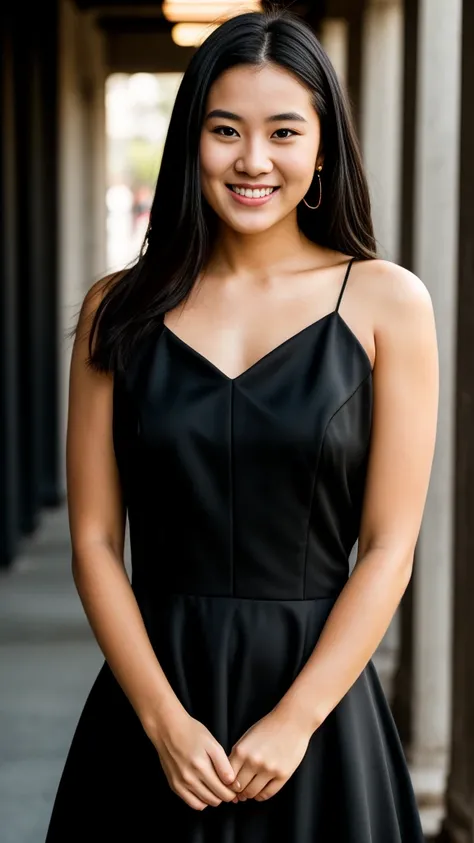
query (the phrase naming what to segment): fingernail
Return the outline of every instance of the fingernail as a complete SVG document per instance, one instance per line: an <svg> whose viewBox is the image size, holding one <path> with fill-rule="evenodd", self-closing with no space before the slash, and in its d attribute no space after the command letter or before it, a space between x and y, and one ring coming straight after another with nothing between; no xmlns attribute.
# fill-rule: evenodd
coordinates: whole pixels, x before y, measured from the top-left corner
<svg viewBox="0 0 474 843"><path fill-rule="evenodd" d="M241 788L241 785L239 781L237 779L234 783L238 790L239 789Z"/></svg>

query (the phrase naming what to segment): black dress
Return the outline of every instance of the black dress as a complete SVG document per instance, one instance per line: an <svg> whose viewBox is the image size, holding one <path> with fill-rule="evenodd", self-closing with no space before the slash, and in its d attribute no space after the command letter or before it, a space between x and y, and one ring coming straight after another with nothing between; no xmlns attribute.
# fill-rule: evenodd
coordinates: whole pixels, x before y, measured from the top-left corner
<svg viewBox="0 0 474 843"><path fill-rule="evenodd" d="M186 709L209 728L228 754L241 735L280 700L308 658L349 572L348 558L358 536L371 432L373 374L367 352L338 311L350 267L349 263L335 310L288 338L237 377L232 379L162 324L125 375L114 380L114 445L129 518L133 570L132 585L153 647L169 681ZM265 802L225 803L196 812L169 788L156 751L105 661L90 692L74 736L55 801L46 842L211 843L421 843L423 837L411 780L395 725L372 661L315 734L298 769L277 794Z"/></svg>

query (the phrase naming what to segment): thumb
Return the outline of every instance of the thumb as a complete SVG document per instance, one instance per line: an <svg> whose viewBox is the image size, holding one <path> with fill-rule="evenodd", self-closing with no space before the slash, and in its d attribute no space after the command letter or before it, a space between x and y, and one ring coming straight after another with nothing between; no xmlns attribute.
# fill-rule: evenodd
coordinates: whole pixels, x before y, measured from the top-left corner
<svg viewBox="0 0 474 843"><path fill-rule="evenodd" d="M230 762L222 746L217 742L210 745L207 750L208 754L219 777L224 784L231 785L235 782L236 775Z"/></svg>

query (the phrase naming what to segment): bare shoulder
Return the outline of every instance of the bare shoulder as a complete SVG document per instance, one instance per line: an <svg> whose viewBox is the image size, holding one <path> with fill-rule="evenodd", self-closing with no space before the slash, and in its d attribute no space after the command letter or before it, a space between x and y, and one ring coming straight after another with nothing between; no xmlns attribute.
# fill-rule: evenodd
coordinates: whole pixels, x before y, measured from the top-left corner
<svg viewBox="0 0 474 843"><path fill-rule="evenodd" d="M82 312L87 316L93 316L97 309L100 303L111 288L126 274L126 269L122 271L111 273L101 278L92 284L85 295L82 304Z"/></svg>
<svg viewBox="0 0 474 843"><path fill-rule="evenodd" d="M370 300L373 304L374 327L392 326L397 323L403 324L407 320L414 320L433 317L433 308L431 296L425 283L411 271L391 261L380 259L375 259L361 262L358 270L363 288L364 299Z"/></svg>
<svg viewBox="0 0 474 843"><path fill-rule="evenodd" d="M84 296L81 307L76 329L76 344L83 344L85 348L88 344L90 333L97 310L104 297L109 291L126 273L126 271L118 271L120 272L111 273L101 278L92 284Z"/></svg>
<svg viewBox="0 0 474 843"><path fill-rule="evenodd" d="M416 367L436 369L438 352L435 317L432 300L426 285L418 276L403 267L389 261L377 259L365 262L365 271L359 270L364 301L369 301L375 347L375 356L378 363L386 372L386 366L395 366L403 369Z"/></svg>

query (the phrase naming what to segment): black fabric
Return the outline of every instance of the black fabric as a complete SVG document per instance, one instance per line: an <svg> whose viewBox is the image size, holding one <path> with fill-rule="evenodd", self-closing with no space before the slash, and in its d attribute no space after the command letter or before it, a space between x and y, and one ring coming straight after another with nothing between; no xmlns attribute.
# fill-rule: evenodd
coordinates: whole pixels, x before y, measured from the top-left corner
<svg viewBox="0 0 474 843"><path fill-rule="evenodd" d="M306 661L349 574L348 558L358 535L372 420L372 370L366 351L336 309L285 341L236 378L230 378L163 324L134 367L114 387L114 445L129 516L133 569L132 584L152 645L178 697L192 715L203 721L228 752L244 731L276 705ZM422 843L423 837L411 781L396 727L372 662L313 736L302 763L279 793L264 803L249 801L195 812L169 789L154 748L105 662L93 686L76 729L55 802L46 843L73 841L176 841L188 843Z"/></svg>

